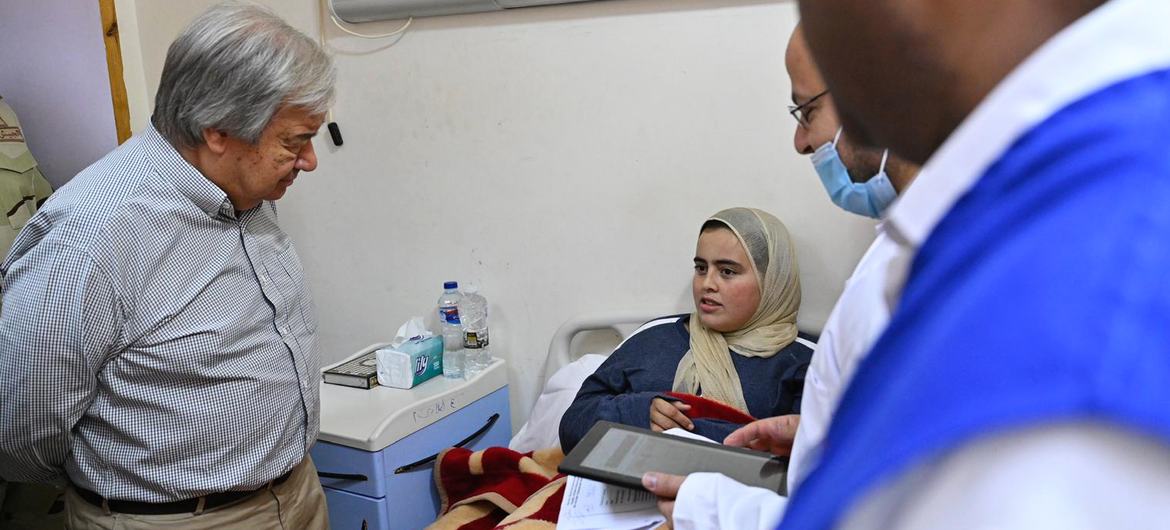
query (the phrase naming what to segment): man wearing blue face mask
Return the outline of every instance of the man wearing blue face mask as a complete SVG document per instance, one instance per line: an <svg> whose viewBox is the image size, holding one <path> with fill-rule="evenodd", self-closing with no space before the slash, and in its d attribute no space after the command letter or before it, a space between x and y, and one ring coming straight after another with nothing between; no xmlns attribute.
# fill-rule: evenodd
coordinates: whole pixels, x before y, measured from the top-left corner
<svg viewBox="0 0 1170 530"><path fill-rule="evenodd" d="M745 446L789 457L788 490L791 495L819 457L819 447L841 395L863 357L886 326L892 309L884 292L886 272L897 249L880 222L876 238L855 269L823 329L805 380L800 415L764 418L739 429L724 440L726 445ZM785 61L792 84L792 114L798 123L794 136L794 149L810 158L832 201L847 212L879 219L902 190L908 188L920 169L884 149L855 146L843 132L831 97L798 27L790 38ZM661 497L660 507L677 530L708 528L747 529L773 529L783 514L787 499L767 490L749 487L716 473L697 473L684 477L648 473L643 485Z"/></svg>
<svg viewBox="0 0 1170 530"><path fill-rule="evenodd" d="M799 25L791 37L786 55L786 66L792 82L792 106L788 109L799 125L794 136L794 147L800 153L811 156L811 161L832 202L846 211L876 219L880 217L903 189L913 180L919 168L890 153L886 150L857 147L850 141L838 118L832 96L819 72L804 40L802 31Z"/></svg>

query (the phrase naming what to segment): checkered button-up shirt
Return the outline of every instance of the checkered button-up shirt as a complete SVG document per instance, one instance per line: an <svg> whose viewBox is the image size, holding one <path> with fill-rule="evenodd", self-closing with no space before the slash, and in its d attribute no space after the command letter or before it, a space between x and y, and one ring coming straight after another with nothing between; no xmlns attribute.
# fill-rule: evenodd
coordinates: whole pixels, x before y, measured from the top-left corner
<svg viewBox="0 0 1170 530"><path fill-rule="evenodd" d="M270 202L237 214L224 192L183 159L152 127L88 168L52 197L22 231L1 268L3 296L0 338L0 476L13 481L43 481L63 478L108 498L164 503L214 492L257 488L301 462L319 432L319 363L315 342L316 320L299 261L289 237L277 227L275 206Z"/></svg>

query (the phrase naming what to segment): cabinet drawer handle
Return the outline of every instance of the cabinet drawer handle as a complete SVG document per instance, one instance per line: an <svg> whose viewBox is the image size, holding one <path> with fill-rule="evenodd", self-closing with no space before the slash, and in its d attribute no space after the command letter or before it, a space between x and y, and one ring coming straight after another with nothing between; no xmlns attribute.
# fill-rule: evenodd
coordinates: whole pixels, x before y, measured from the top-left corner
<svg viewBox="0 0 1170 530"><path fill-rule="evenodd" d="M495 413L490 416L485 424L479 429L452 447L462 447L470 443L490 429L500 417L500 413ZM437 459L438 453L428 457L402 466L395 470L393 474L399 474L409 472L429 464Z"/></svg>
<svg viewBox="0 0 1170 530"><path fill-rule="evenodd" d="M355 474L337 473L318 471L317 473L320 478L325 478L354 481L368 481L368 477L363 474Z"/></svg>

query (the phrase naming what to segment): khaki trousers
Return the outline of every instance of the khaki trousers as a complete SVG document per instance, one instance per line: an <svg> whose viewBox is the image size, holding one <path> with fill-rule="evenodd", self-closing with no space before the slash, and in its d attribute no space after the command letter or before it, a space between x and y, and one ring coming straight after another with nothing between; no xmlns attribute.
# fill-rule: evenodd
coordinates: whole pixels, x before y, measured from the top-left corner
<svg viewBox="0 0 1170 530"><path fill-rule="evenodd" d="M325 530L329 528L325 497L311 459L307 457L294 468L288 480L269 489L263 489L242 500L198 514L190 513L162 515L141 515L118 513L108 513L101 507L91 504L80 497L72 487L67 488L65 499L65 519L67 529L141 530L159 528L182 530L194 529Z"/></svg>

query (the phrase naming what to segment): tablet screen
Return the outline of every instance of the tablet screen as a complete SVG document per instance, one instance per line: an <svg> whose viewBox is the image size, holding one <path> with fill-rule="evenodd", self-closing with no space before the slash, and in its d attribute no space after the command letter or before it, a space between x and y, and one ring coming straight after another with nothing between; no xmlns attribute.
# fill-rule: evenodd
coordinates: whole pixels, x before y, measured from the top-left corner
<svg viewBox="0 0 1170 530"><path fill-rule="evenodd" d="M566 459L564 467L567 472L606 482L639 487L643 473L653 471L682 475L696 472L716 472L724 474L742 483L783 493L785 489L787 460L770 454L675 437L602 421L595 426Z"/></svg>

